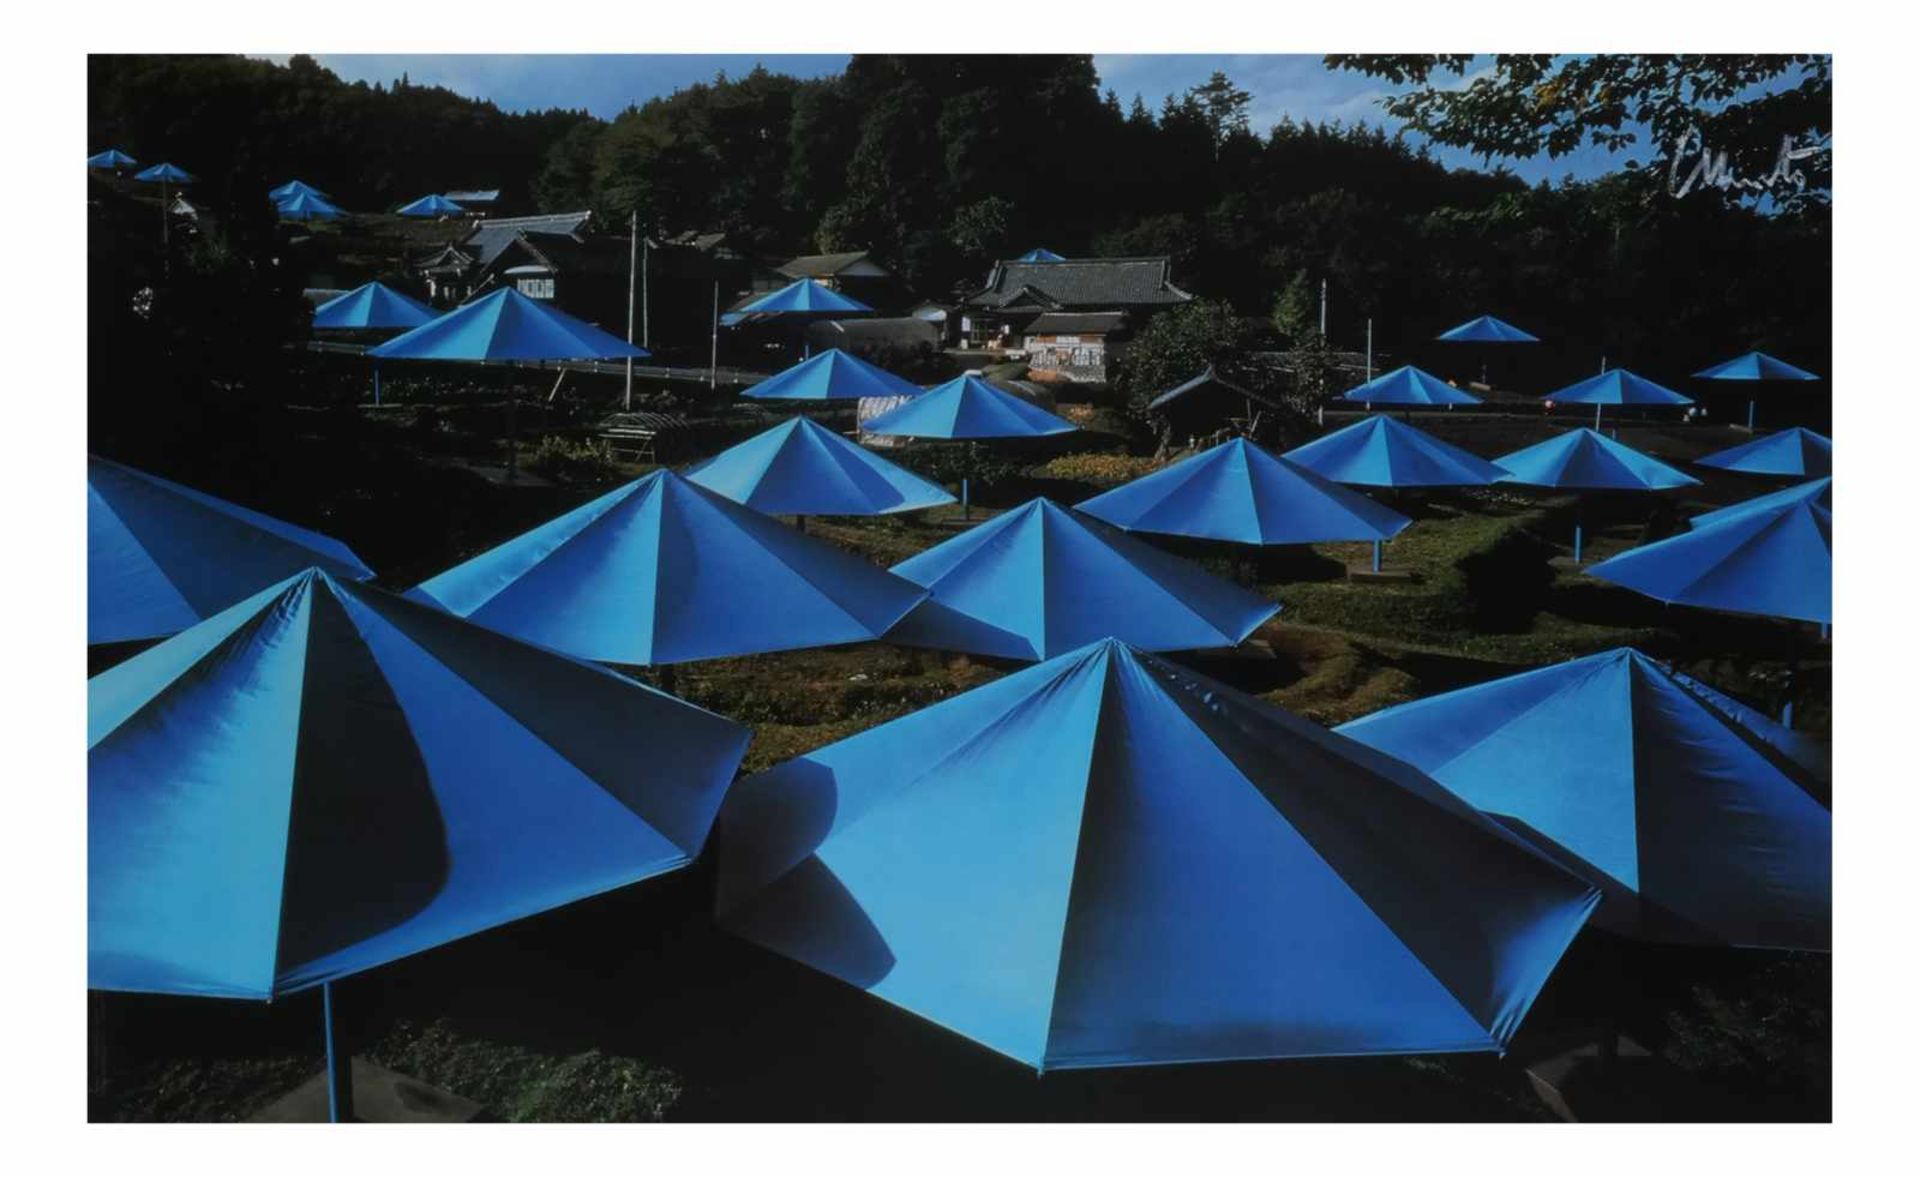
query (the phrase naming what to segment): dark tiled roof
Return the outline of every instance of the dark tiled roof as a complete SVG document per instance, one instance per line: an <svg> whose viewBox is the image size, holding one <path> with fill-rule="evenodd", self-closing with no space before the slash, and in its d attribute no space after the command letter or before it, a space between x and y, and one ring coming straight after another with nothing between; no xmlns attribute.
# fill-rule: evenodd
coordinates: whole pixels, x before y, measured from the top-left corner
<svg viewBox="0 0 1920 1177"><path fill-rule="evenodd" d="M1201 374L1186 382L1161 394L1149 403L1149 410L1162 409L1173 402L1192 397L1196 394L1225 393L1245 398L1276 409L1280 407L1273 399L1265 395L1251 391L1220 377L1210 365Z"/></svg>
<svg viewBox="0 0 1920 1177"><path fill-rule="evenodd" d="M1190 300L1192 296L1169 282L1170 259L1166 257L1079 259L1057 262L1029 262L1006 261L996 263L984 289L966 299L968 305L991 309L1022 304L1022 291L1032 291L1062 308L1087 308L1170 305ZM1025 305L1046 305L1035 300Z"/></svg>
<svg viewBox="0 0 1920 1177"><path fill-rule="evenodd" d="M868 251L853 251L796 257L780 264L777 268L780 273L792 278L824 278L836 276L853 265L869 258Z"/></svg>
<svg viewBox="0 0 1920 1177"><path fill-rule="evenodd" d="M475 254L480 265L486 267L522 232L570 234L577 236L585 230L591 215L588 211L522 217L502 218L483 222L476 226L461 243L467 252Z"/></svg>
<svg viewBox="0 0 1920 1177"><path fill-rule="evenodd" d="M1049 312L1039 315L1024 328L1024 333L1030 335L1061 334L1106 334L1120 330L1125 326L1127 318L1125 312L1074 313Z"/></svg>
<svg viewBox="0 0 1920 1177"><path fill-rule="evenodd" d="M560 273L619 273L624 271L628 263L630 247L625 239L601 238L584 239L563 233L523 232L516 239L526 253L539 262ZM510 257L513 243L509 242L496 257Z"/></svg>

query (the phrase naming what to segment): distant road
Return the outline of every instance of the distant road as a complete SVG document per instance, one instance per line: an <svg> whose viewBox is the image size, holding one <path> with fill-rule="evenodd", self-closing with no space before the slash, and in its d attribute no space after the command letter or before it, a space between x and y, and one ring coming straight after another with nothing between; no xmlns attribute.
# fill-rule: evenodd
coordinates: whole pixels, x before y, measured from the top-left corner
<svg viewBox="0 0 1920 1177"><path fill-rule="evenodd" d="M725 386L747 386L767 379L770 374L722 366L713 371L706 367L669 367L635 363L633 370L636 379L660 380L707 384L711 378L715 384ZM623 376L626 370L625 361L568 361L544 364L516 361L472 361L476 366L491 367L503 366L536 370L556 371L560 369L604 375ZM367 349L367 345L327 340L309 340L305 346L311 351L341 354L363 354Z"/></svg>

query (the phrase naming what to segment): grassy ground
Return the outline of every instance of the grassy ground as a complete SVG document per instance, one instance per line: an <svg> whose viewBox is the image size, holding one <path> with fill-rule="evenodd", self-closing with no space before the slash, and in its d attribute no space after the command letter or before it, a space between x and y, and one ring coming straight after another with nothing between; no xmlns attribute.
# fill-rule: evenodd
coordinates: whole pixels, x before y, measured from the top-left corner
<svg viewBox="0 0 1920 1177"><path fill-rule="evenodd" d="M382 1063L477 1100L503 1119L901 1120L1198 1119L1539 1119L1546 1115L1513 1062L1471 1057L1336 1060L1033 1075L1001 1058L845 986L721 934L707 917L710 881L704 861L694 869L472 938L344 982L340 1002L355 1049ZM1393 703L1621 644L1631 644L1771 711L1786 697L1786 629L1780 623L1667 608L1588 578L1565 562L1576 505L1572 499L1478 492L1394 501L1416 523L1386 547L1386 567L1411 574L1404 584L1351 584L1344 569L1367 559L1364 545L1328 545L1256 558L1202 545L1165 545L1272 595L1285 609L1242 653L1184 655L1193 666L1322 723L1335 724ZM1559 971L1522 1032L1539 1040L1617 1018L1694 1086L1650 1112L1665 1118L1823 1119L1828 1115L1826 957L1640 950L1589 932ZM483 452L496 423L457 405L428 415L315 416L271 466L276 480L249 498L237 487L208 486L344 538L400 588L641 472L642 467L582 465L542 488L494 486L448 464L448 456ZM308 994L269 1006L94 994L90 1104L94 1119L235 1120L252 1114L318 1068L318 1001ZM986 682L1012 668L986 660L872 644L698 663L676 670L675 692L754 728L745 770L757 770ZM1069 504L1138 471L1113 438L983 491L975 519L1042 491ZM1580 505L1593 558L1637 544L1692 510L1764 489L1717 477L1665 508L1638 501ZM889 565L956 534L958 506L901 518L808 521L810 534ZM1419 423L1491 457L1547 435L1540 419L1441 419ZM1803 635L1795 690L1802 727L1828 727L1828 648ZM1622 440L1678 462L1732 442L1725 430L1628 428ZM307 480L309 499L272 497Z"/></svg>

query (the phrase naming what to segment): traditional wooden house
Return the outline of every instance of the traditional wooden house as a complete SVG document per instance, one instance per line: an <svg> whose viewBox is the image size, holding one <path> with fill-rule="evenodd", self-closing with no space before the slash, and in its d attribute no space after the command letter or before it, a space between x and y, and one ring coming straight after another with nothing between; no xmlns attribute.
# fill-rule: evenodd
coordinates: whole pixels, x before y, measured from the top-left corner
<svg viewBox="0 0 1920 1177"><path fill-rule="evenodd" d="M1109 379L1111 368L1127 336L1128 315L1120 310L1088 313L1048 312L1038 315L1023 329L1024 348L1028 357L1030 379L1041 381L1104 383Z"/></svg>
<svg viewBox="0 0 1920 1177"><path fill-rule="evenodd" d="M1190 300L1193 296L1170 282L1170 257L1078 259L1034 262L1006 261L996 263L984 287L960 301L962 346L1011 349L1020 347L1031 324L1042 315L1060 313L1122 313L1135 331L1154 313Z"/></svg>
<svg viewBox="0 0 1920 1177"><path fill-rule="evenodd" d="M583 211L489 220L476 225L459 242L446 246L414 265L427 286L430 301L438 305L455 305L469 300L485 286L492 286L498 273L496 262L525 234L567 236L583 242L591 232L591 212ZM541 277L528 273L529 280Z"/></svg>
<svg viewBox="0 0 1920 1177"><path fill-rule="evenodd" d="M1172 440L1196 443L1225 435L1257 438L1287 410L1277 398L1255 391L1220 376L1210 364L1201 374L1157 396L1147 407L1166 424L1165 435Z"/></svg>

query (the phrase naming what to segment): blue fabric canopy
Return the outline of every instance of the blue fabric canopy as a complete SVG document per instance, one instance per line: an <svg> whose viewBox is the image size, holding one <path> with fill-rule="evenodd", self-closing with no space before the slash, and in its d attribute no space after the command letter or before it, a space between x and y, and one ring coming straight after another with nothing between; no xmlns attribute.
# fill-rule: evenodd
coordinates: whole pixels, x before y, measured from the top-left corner
<svg viewBox="0 0 1920 1177"><path fill-rule="evenodd" d="M646 357L649 353L601 329L507 287L466 304L368 351L374 358L457 361L498 360L584 360Z"/></svg>
<svg viewBox="0 0 1920 1177"><path fill-rule="evenodd" d="M379 282L366 283L322 304L315 310L312 326L317 329L380 329L413 328L431 321L440 315L437 310Z"/></svg>
<svg viewBox="0 0 1920 1177"><path fill-rule="evenodd" d="M163 162L152 166L136 174L134 180L146 182L184 184L193 182L194 177L182 169L170 163Z"/></svg>
<svg viewBox="0 0 1920 1177"><path fill-rule="evenodd" d="M436 217L466 213L465 207L441 195L433 194L418 199L400 207L397 211L398 215L417 217Z"/></svg>
<svg viewBox="0 0 1920 1177"><path fill-rule="evenodd" d="M1795 427L1758 438L1696 460L1698 465L1744 473L1802 478L1813 478L1830 475L1832 471L1832 443L1829 438L1807 429Z"/></svg>
<svg viewBox="0 0 1920 1177"><path fill-rule="evenodd" d="M293 197L302 195L330 199L328 194L296 178L271 190L268 194L269 198L277 203L285 201Z"/></svg>
<svg viewBox="0 0 1920 1177"><path fill-rule="evenodd" d="M1623 369L1613 369L1549 393L1544 399L1559 403L1577 404L1646 405L1686 405L1694 403L1690 398Z"/></svg>
<svg viewBox="0 0 1920 1177"><path fill-rule="evenodd" d="M933 592L887 635L889 642L1016 659L1045 659L1109 635L1146 649L1179 650L1236 646L1280 609L1278 603L1040 497L894 566L892 572Z"/></svg>
<svg viewBox="0 0 1920 1177"><path fill-rule="evenodd" d="M736 784L721 814L717 911L727 929L1040 1070L1281 1057L1502 1050L1599 897L1596 891L1410 767L1256 699L1114 640L1103 640L795 759Z"/></svg>
<svg viewBox="0 0 1920 1177"><path fill-rule="evenodd" d="M309 193L299 193L281 200L276 206L279 219L299 221L336 219L344 215L343 211L320 196Z"/></svg>
<svg viewBox="0 0 1920 1177"><path fill-rule="evenodd" d="M128 167L136 164L137 160L117 149L111 148L87 158L87 167L91 169Z"/></svg>
<svg viewBox="0 0 1920 1177"><path fill-rule="evenodd" d="M431 608L312 570L275 585L91 680L88 701L88 983L90 988L269 1000L685 865L698 855L749 739L743 727L608 671L510 640Z"/></svg>
<svg viewBox="0 0 1920 1177"><path fill-rule="evenodd" d="M1041 262L1060 262L1068 259L1044 247L1040 247L1031 250L1014 260L1028 263Z"/></svg>
<svg viewBox="0 0 1920 1177"><path fill-rule="evenodd" d="M772 515L875 515L920 509L955 502L953 495L805 417L797 417L740 443L684 472L688 480L734 501Z"/></svg>
<svg viewBox="0 0 1920 1177"><path fill-rule="evenodd" d="M742 395L750 398L819 401L868 397L919 396L923 390L918 386L881 368L840 349L829 349L744 390Z"/></svg>
<svg viewBox="0 0 1920 1177"><path fill-rule="evenodd" d="M1244 439L1235 438L1078 504L1076 510L1128 530L1263 545L1386 540L1408 526L1411 520L1304 467L1271 454Z"/></svg>
<svg viewBox="0 0 1920 1177"><path fill-rule="evenodd" d="M1431 487L1488 485L1504 476L1505 470L1416 428L1387 416L1371 416L1290 451L1283 456L1295 463L1338 483L1385 487Z"/></svg>
<svg viewBox="0 0 1920 1177"><path fill-rule="evenodd" d="M1465 801L1503 821L1600 887L1607 897L1594 922L1611 930L1647 939L1825 951L1831 944L1831 820L1825 779L1781 750L1797 744L1795 735L1727 697L1630 649L1618 649L1386 709L1336 730L1429 773Z"/></svg>
<svg viewBox="0 0 1920 1177"><path fill-rule="evenodd" d="M408 594L505 633L580 657L628 665L655 665L878 639L927 594L924 590L854 556L693 484L672 471L660 469L425 581Z"/></svg>
<svg viewBox="0 0 1920 1177"><path fill-rule="evenodd" d="M803 278L736 309L738 315L829 314L870 313L874 309L813 280Z"/></svg>
<svg viewBox="0 0 1920 1177"><path fill-rule="evenodd" d="M1751 498L1691 517L1690 524L1695 528L1725 521L1751 512L1777 509L1805 501L1830 514L1832 507L1831 491L1832 480L1831 475Z"/></svg>
<svg viewBox="0 0 1920 1177"><path fill-rule="evenodd" d="M1403 366L1347 391L1341 398L1347 401L1386 405L1426 406L1481 403L1480 398L1451 386L1441 379L1414 367Z"/></svg>
<svg viewBox="0 0 1920 1177"><path fill-rule="evenodd" d="M152 639L179 632L308 567L317 566L348 580L370 579L375 574L342 542L140 471L88 455L88 643L94 644Z"/></svg>
<svg viewBox="0 0 1920 1177"><path fill-rule="evenodd" d="M1795 489L1767 504L1752 502L1696 519L1690 531L1625 552L1590 568L1588 574L1668 603L1824 623L1832 622L1831 508L1823 500L1825 486Z"/></svg>
<svg viewBox="0 0 1920 1177"><path fill-rule="evenodd" d="M981 439L1044 436L1073 432L1078 426L972 375L964 375L934 387L907 402L860 424L861 431L874 434L942 439Z"/></svg>
<svg viewBox="0 0 1920 1177"><path fill-rule="evenodd" d="M1442 332L1437 338L1442 341L1481 343L1535 343L1540 342L1536 336L1490 315L1484 315Z"/></svg>
<svg viewBox="0 0 1920 1177"><path fill-rule="evenodd" d="M1581 428L1494 459L1494 463L1509 473L1500 481L1564 489L1587 490L1661 490L1700 484L1697 479L1589 428Z"/></svg>
<svg viewBox="0 0 1920 1177"><path fill-rule="evenodd" d="M1742 355L1695 373L1695 378L1734 381L1813 381L1821 378L1815 374L1756 351Z"/></svg>

